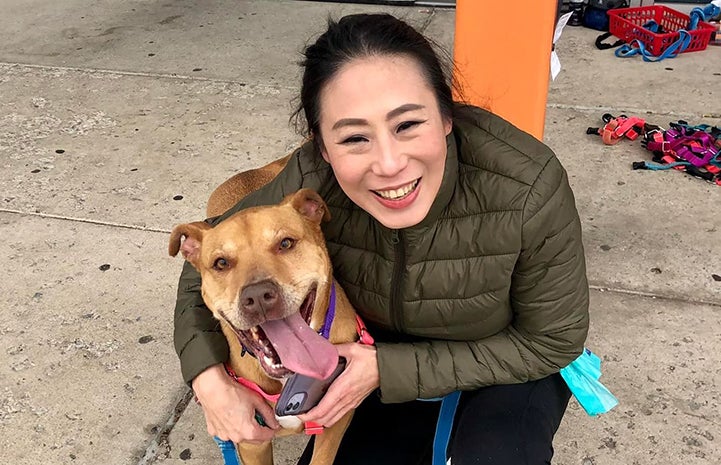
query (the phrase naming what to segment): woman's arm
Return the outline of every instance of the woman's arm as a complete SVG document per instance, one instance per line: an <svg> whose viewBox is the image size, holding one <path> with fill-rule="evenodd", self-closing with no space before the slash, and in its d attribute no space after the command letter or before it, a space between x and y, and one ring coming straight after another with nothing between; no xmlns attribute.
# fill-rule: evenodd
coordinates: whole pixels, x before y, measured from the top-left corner
<svg viewBox="0 0 721 465"><path fill-rule="evenodd" d="M539 175L527 197L523 217L522 248L512 278L510 296L514 315L513 320L507 328L491 337L476 341L431 341L395 344L379 343L377 349L381 396L384 402L401 402L419 398L436 397L457 390L469 390L492 384L511 384L541 378L557 372L576 358L582 351L588 328L588 290L580 222L566 174L557 159L553 156Z"/></svg>
<svg viewBox="0 0 721 465"><path fill-rule="evenodd" d="M189 262L185 262L179 281L176 301L174 323L174 341L175 349L181 363L181 370L184 381L190 384L195 377L206 369L214 365L225 362L229 358L228 344L220 328L220 324L214 317L203 301L200 290L201 284L200 275Z"/></svg>

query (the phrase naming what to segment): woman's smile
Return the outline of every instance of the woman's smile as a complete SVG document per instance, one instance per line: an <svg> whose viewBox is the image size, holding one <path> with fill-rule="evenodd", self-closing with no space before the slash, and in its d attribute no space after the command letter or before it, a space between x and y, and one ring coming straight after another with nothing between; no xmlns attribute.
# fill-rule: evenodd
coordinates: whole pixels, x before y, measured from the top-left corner
<svg viewBox="0 0 721 465"><path fill-rule="evenodd" d="M419 195L421 177L397 189L377 191L372 191L376 194L378 202L386 208L399 210L404 209L412 205Z"/></svg>
<svg viewBox="0 0 721 465"><path fill-rule="evenodd" d="M409 183L397 188L387 188L380 190L373 190L374 193L380 197L386 200L400 200L406 197L415 191L421 178L418 178Z"/></svg>

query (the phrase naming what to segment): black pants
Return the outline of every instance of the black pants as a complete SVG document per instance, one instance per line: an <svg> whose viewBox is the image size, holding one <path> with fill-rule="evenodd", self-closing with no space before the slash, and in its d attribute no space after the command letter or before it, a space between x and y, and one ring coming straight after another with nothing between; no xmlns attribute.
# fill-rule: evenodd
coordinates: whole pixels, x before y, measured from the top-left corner
<svg viewBox="0 0 721 465"><path fill-rule="evenodd" d="M550 464L553 454L552 440L559 426L570 397L570 392L560 375L556 374L543 379L522 384L489 386L475 391L462 393L456 414L449 449L452 465L482 464L493 465L531 465ZM381 404L376 395L370 395L358 408L341 444L335 464L342 465L431 465L432 445L441 402L416 401L402 404ZM312 457L312 439L299 461L299 465L307 465Z"/></svg>

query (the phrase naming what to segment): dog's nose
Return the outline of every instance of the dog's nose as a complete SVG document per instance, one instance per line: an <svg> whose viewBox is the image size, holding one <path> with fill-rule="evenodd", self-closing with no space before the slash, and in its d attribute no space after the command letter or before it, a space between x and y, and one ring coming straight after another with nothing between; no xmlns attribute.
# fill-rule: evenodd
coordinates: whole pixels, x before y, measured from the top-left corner
<svg viewBox="0 0 721 465"><path fill-rule="evenodd" d="M246 286L242 289L240 298L242 307L245 311L257 314L268 314L273 310L278 303L279 299L279 290L276 284L272 281L266 280Z"/></svg>

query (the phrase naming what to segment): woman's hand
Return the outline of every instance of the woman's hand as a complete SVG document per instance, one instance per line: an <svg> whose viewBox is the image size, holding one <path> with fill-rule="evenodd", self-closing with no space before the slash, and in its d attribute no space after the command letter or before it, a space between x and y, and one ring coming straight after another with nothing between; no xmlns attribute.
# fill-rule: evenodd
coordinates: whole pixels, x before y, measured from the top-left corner
<svg viewBox="0 0 721 465"><path fill-rule="evenodd" d="M210 367L198 375L192 382L192 388L204 412L208 433L212 436L216 436L223 440L230 440L236 443L241 442L261 443L272 440L279 426L272 409L262 397L237 383L228 376L222 364L218 364ZM268 427L261 426L255 418L256 411L262 416Z"/></svg>
<svg viewBox="0 0 721 465"><path fill-rule="evenodd" d="M327 392L319 404L305 414L297 416L304 422L310 421L318 423L326 427L330 427L343 417L346 413L355 408L372 392L379 386L379 375L377 363L376 350L374 346L355 343L337 344L339 356L346 358L346 367L342 374L332 383Z"/></svg>

